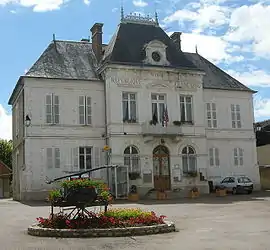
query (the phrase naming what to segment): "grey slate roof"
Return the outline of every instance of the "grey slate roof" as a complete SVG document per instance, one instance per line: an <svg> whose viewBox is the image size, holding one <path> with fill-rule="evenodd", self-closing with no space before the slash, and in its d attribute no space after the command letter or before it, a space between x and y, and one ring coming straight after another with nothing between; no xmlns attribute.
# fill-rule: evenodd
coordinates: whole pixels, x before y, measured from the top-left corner
<svg viewBox="0 0 270 250"><path fill-rule="evenodd" d="M142 52L143 45L151 40L158 39L165 43L168 47L167 52L167 59L177 68L186 68L194 70L203 70L206 74L203 80L203 87L209 89L237 90L255 92L250 89L198 54L181 52L176 48L173 42L168 36L160 27L147 25L135 24L120 24L116 32L108 45L103 45L105 51L104 56L104 62L112 62L122 64L141 65L144 58ZM66 79L89 80L98 77L96 73L97 65L95 56L92 50L92 44L88 42L52 41L34 65L30 69L25 76L30 77L57 78ZM144 37L139 36L144 34Z"/></svg>
<svg viewBox="0 0 270 250"><path fill-rule="evenodd" d="M167 59L170 63L172 68L183 68L188 69L199 70L192 62L188 60L183 52L179 51L174 43L161 27L154 25L150 25L131 23L120 23L117 30L113 36L105 52L103 62L117 63L133 65L147 66L148 65L142 62L145 58L145 53L144 46L148 43L153 40L158 40L167 46L166 51ZM156 66L159 67L165 67L163 66Z"/></svg>
<svg viewBox="0 0 270 250"><path fill-rule="evenodd" d="M203 87L209 89L218 89L229 90L246 91L255 92L241 83L237 80L235 79L203 57L196 53L185 53L185 54L189 60L193 62L198 68L202 69L205 73L205 75L203 79Z"/></svg>
<svg viewBox="0 0 270 250"><path fill-rule="evenodd" d="M26 74L26 76L51 78L78 79L83 79L85 80L90 79L97 78L95 70L97 66L95 56L92 50L92 44L88 42L57 41L54 41L49 44L48 48L47 48L36 62L30 69Z"/></svg>

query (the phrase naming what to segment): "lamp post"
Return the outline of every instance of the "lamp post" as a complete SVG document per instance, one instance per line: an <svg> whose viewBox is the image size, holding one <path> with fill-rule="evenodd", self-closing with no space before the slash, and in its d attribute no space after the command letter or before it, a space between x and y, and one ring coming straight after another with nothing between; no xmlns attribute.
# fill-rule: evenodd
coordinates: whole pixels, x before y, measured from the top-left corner
<svg viewBox="0 0 270 250"><path fill-rule="evenodd" d="M31 120L29 116L30 115L26 115L25 120L25 126L28 127L31 125Z"/></svg>

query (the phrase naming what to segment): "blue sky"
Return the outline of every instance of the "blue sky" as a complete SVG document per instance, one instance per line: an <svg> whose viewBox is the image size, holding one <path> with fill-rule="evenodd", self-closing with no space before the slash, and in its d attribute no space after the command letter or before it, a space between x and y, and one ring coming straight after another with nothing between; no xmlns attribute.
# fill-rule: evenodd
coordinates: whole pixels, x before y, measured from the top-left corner
<svg viewBox="0 0 270 250"><path fill-rule="evenodd" d="M132 12L137 12L143 15L154 15L155 8L157 9L161 26L165 28L168 33L175 31L182 31L182 47L184 51L194 52L197 44L199 53L216 64L236 78L253 89L259 91L254 97L255 115L257 120L270 119L270 36L269 27L270 5L269 0L258 1L254 0L247 1L227 0L196 0L192 1L182 0L158 0L154 1L144 0L123 0L125 14ZM10 108L7 103L9 97L18 79L35 61L49 44L54 32L58 40L79 40L90 35L90 29L95 22L104 22L104 42L108 42L120 19L120 10L121 0L15 0L0 0L0 24L1 36L0 45L1 65L0 69L1 77L0 108L0 138L10 138L11 124Z"/></svg>

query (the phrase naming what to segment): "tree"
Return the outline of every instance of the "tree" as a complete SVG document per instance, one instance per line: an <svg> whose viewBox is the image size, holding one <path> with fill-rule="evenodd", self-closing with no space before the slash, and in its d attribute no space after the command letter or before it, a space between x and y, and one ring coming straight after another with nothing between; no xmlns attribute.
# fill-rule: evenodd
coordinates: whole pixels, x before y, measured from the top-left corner
<svg viewBox="0 0 270 250"><path fill-rule="evenodd" d="M11 139L10 141L0 139L0 160L4 163L10 168L12 168L12 143Z"/></svg>

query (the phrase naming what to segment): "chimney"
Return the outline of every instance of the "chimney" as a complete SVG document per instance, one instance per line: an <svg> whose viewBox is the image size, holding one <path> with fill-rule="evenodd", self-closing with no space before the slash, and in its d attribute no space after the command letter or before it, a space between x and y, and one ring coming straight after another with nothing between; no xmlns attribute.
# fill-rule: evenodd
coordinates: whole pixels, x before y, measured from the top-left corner
<svg viewBox="0 0 270 250"><path fill-rule="evenodd" d="M175 44L177 48L177 49L181 51L181 36L182 32L174 32L170 37L173 41Z"/></svg>
<svg viewBox="0 0 270 250"><path fill-rule="evenodd" d="M98 62L100 62L102 55L102 34L103 34L102 30L103 24L101 23L95 23L91 29L92 35L92 48L96 57Z"/></svg>

